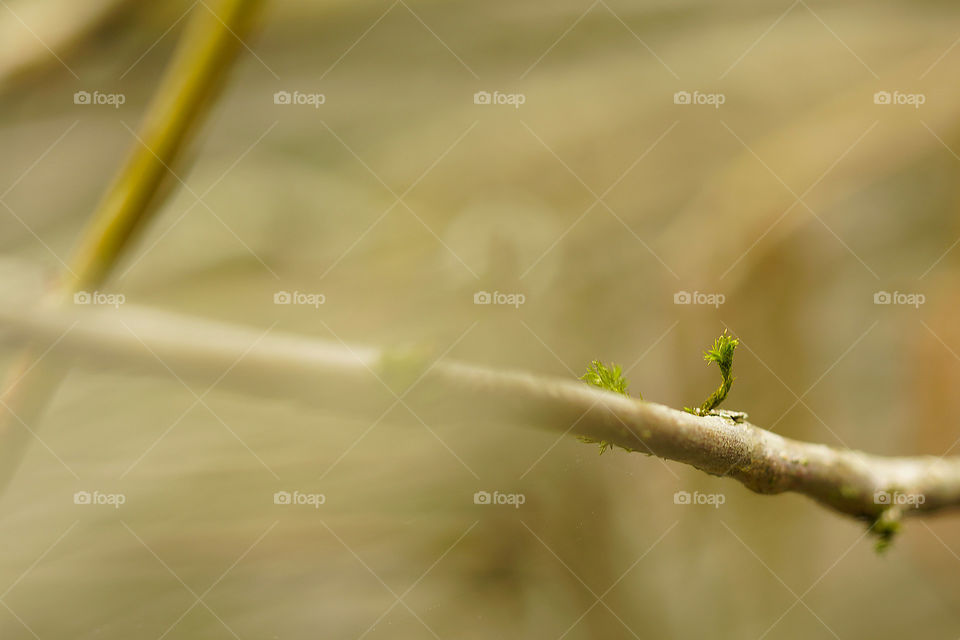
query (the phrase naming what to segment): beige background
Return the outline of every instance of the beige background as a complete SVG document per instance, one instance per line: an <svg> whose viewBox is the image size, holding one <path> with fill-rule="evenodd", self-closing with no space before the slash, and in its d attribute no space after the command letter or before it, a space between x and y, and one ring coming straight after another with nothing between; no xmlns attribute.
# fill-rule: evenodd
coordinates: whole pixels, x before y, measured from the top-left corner
<svg viewBox="0 0 960 640"><path fill-rule="evenodd" d="M183 187L175 190L109 284L130 302L266 329L365 344L426 344L457 359L560 376L579 374L593 357L630 366L631 392L676 407L701 401L719 381L700 353L725 326L741 338L729 407L786 436L885 454L957 454L959 368L957 206L960 22L950 3L600 2L442 2L272 3L178 175L205 204ZM745 638L956 638L960 633L960 521L953 514L911 522L886 557L876 556L862 526L795 496L765 497L683 466L618 451L604 455L572 438L489 425L482 431L369 422L213 389L201 404L175 376L143 377L105 367L71 372L38 428L39 437L2 501L0 637L7 638L230 638L561 638L700 637ZM136 126L186 18L161 37L192 5L172 2L120 14L79 47L42 49L38 67L7 83L0 101L0 250L5 265L30 265L53 276L134 139L124 125ZM0 10L3 32L44 39L74 4L8 2ZM524 293L521 308L473 305L476 290ZM321 508L273 505L275 490L325 494ZM78 490L124 493L122 508L74 505ZM474 505L477 490L524 493L521 508ZM121 108L73 104L77 90L124 93ZM323 293L323 307L273 305L277 290ZM876 291L923 293L922 307L874 305ZM724 94L721 107L673 104L677 90ZM280 90L325 94L322 107L273 104ZM724 495L722 507L675 505L677 490ZM722 293L720 307L674 305L674 292ZM474 92L523 93L523 106L475 105ZM923 106L876 105L875 91L925 95Z"/></svg>

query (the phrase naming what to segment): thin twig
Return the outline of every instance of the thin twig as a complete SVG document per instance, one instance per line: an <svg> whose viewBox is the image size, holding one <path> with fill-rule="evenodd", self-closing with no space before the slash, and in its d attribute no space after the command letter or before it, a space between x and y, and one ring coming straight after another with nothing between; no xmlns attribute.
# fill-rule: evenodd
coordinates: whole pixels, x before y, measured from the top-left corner
<svg viewBox="0 0 960 640"><path fill-rule="evenodd" d="M168 376L171 369L184 379L210 380L230 371L217 385L255 396L296 402L366 416L377 416L404 390L404 403L429 423L466 423L481 428L494 422L570 433L688 464L711 474L733 478L755 492L767 494L795 491L841 513L871 522L886 517L927 513L960 506L960 457L884 457L793 440L749 424L718 416L700 416L601 390L576 380L546 377L515 371L501 371L454 361L433 362L429 355L353 346L297 336L261 332L250 328L130 307L65 313L45 311L24 313L9 305L0 305L0 326L17 339L55 340L72 326L57 348L68 350L77 363L154 370Z"/></svg>

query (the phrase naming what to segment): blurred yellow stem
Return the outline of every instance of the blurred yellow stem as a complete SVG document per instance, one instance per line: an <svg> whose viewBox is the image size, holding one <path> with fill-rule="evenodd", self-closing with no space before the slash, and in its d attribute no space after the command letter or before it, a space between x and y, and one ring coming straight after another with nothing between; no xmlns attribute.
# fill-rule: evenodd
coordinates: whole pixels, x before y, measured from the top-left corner
<svg viewBox="0 0 960 640"><path fill-rule="evenodd" d="M160 187L194 126L198 121L240 45L237 34L246 34L253 12L261 0L224 0L214 14L201 3L166 74L158 88L130 156L107 193L83 235L71 266L73 272L64 287L67 292L99 286L108 274L139 224L146 219Z"/></svg>
<svg viewBox="0 0 960 640"><path fill-rule="evenodd" d="M204 3L198 4L173 59L161 80L147 112L130 155L106 193L80 240L69 270L63 274L52 300L62 303L68 301L76 292L99 287L107 278L136 231L157 207L160 187L168 179L179 154L210 103L250 27L261 0L222 0L211 8ZM0 393L0 405L7 411L0 418L0 491L5 487L14 473L34 432L35 423L67 371L41 362L43 351L34 344L19 353Z"/></svg>

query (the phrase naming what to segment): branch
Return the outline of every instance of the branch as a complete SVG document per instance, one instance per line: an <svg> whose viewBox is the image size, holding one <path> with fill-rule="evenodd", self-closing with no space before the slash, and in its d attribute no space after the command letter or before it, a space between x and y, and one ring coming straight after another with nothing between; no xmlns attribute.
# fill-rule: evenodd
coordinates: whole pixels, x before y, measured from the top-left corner
<svg viewBox="0 0 960 640"><path fill-rule="evenodd" d="M168 366L184 379L210 381L230 370L219 384L255 396L293 400L320 408L377 417L399 397L422 419L482 426L494 421L577 435L687 464L710 474L736 479L749 489L762 494L801 493L838 512L892 529L900 517L960 506L960 457L885 457L788 439L753 425L720 416L700 416L596 388L575 380L540 376L518 371L502 371L450 360L434 361L438 354L351 346L304 337L262 332L242 327L132 307L66 313L40 310L23 314L16 305L0 305L0 325L13 340L60 340L56 352L69 349L71 362L152 370L169 376ZM909 506L875 499L878 491L915 497Z"/></svg>

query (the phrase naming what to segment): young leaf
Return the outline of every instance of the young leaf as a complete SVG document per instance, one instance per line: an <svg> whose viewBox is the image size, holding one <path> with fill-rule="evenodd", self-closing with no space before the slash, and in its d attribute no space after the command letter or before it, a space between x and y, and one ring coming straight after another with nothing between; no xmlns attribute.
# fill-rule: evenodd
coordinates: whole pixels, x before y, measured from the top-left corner
<svg viewBox="0 0 960 640"><path fill-rule="evenodd" d="M713 363L717 364L720 370L722 381L720 386L699 408L692 410L686 409L690 412L699 415L707 415L722 403L731 389L734 378L732 374L733 357L735 349L739 344L739 340L729 335L725 332L715 340L713 347L704 353L704 359L708 364Z"/></svg>
<svg viewBox="0 0 960 640"><path fill-rule="evenodd" d="M625 395L629 395L627 391L628 381L623 378L621 367L612 363L608 369L600 360L593 360L587 371L580 379L591 385L604 389Z"/></svg>
<svg viewBox="0 0 960 640"><path fill-rule="evenodd" d="M621 367L612 363L609 368L597 359L591 362L586 372L580 379L589 384L610 391L616 392L629 397L627 390L629 382L623 377ZM606 449L615 446L607 441L597 441L585 436L578 436L582 442L599 444L599 454L603 454ZM624 448L629 451L633 449Z"/></svg>

